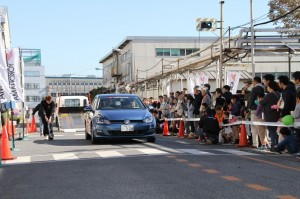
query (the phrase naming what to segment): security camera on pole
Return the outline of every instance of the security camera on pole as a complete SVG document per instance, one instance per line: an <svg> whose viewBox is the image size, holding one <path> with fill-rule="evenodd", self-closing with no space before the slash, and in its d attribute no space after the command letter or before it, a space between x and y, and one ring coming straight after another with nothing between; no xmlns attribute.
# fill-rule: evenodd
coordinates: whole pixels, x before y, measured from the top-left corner
<svg viewBox="0 0 300 199"><path fill-rule="evenodd" d="M197 18L196 21L196 27L197 31L215 31L216 29L216 22L217 22L215 18Z"/></svg>
<svg viewBox="0 0 300 199"><path fill-rule="evenodd" d="M217 79L217 87L222 87L223 73L223 32L223 4L226 2L224 1L220 1L220 21L219 20L218 22L220 22L220 54L219 66L217 69L218 76ZM197 18L196 21L196 27L197 31L214 31L218 28L217 27L216 25L217 21L215 18Z"/></svg>

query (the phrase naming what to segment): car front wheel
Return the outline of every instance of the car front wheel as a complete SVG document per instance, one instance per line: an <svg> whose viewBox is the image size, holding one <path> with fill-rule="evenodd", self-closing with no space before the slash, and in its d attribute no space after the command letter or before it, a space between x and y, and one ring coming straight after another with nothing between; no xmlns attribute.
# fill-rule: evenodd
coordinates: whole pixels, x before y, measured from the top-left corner
<svg viewBox="0 0 300 199"><path fill-rule="evenodd" d="M86 125L85 128L85 139L87 140L91 140L91 135L87 132Z"/></svg>
<svg viewBox="0 0 300 199"><path fill-rule="evenodd" d="M95 137L91 126L91 140L92 144L98 144L99 142L97 138Z"/></svg>

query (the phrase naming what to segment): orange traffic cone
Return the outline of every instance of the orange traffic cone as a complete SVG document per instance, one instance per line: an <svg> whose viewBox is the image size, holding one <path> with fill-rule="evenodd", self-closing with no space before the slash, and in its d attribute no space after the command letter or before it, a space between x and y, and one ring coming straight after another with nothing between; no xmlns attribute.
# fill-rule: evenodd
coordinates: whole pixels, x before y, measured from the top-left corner
<svg viewBox="0 0 300 199"><path fill-rule="evenodd" d="M7 131L5 127L2 127L2 146L1 150L2 154L2 160L10 160L15 159L12 155L11 153L9 139L8 141L8 136Z"/></svg>
<svg viewBox="0 0 300 199"><path fill-rule="evenodd" d="M12 125L10 120L8 118L6 121L6 127L9 139L11 136L12 138L12 128L11 130L12 126L10 125Z"/></svg>
<svg viewBox="0 0 300 199"><path fill-rule="evenodd" d="M168 121L165 120L164 125L163 136L170 136L168 125Z"/></svg>
<svg viewBox="0 0 300 199"><path fill-rule="evenodd" d="M180 121L179 130L178 137L183 138L184 138L184 123L181 119Z"/></svg>
<svg viewBox="0 0 300 199"><path fill-rule="evenodd" d="M32 119L30 132L36 132L37 130L36 125L35 118L36 117L32 116Z"/></svg>
<svg viewBox="0 0 300 199"><path fill-rule="evenodd" d="M239 140L239 144L236 146L241 147L247 147L248 145L247 135L246 130L245 124L242 124L241 126L241 130Z"/></svg>

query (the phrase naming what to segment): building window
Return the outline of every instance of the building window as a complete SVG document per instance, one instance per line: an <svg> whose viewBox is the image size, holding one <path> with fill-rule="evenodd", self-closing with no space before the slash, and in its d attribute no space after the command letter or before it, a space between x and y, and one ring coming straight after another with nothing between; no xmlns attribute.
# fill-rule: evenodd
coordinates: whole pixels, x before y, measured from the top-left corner
<svg viewBox="0 0 300 199"><path fill-rule="evenodd" d="M172 48L157 48L155 49L156 53L156 56L175 57L181 56L185 56L195 52L199 50L199 49L195 48L197 49L191 48L186 49Z"/></svg>
<svg viewBox="0 0 300 199"><path fill-rule="evenodd" d="M25 83L25 89L31 90L40 89L40 84L36 83Z"/></svg>
<svg viewBox="0 0 300 199"><path fill-rule="evenodd" d="M24 71L24 76L27 77L40 77L40 71Z"/></svg>
<svg viewBox="0 0 300 199"><path fill-rule="evenodd" d="M156 56L163 56L163 48L156 48Z"/></svg>
<svg viewBox="0 0 300 199"><path fill-rule="evenodd" d="M171 49L163 49L163 56L170 56L171 55L170 50Z"/></svg>
<svg viewBox="0 0 300 199"><path fill-rule="evenodd" d="M80 105L80 100L78 99L65 99L64 104L65 107L79 107Z"/></svg>
<svg viewBox="0 0 300 199"><path fill-rule="evenodd" d="M180 56L180 49L171 49L171 56Z"/></svg>
<svg viewBox="0 0 300 199"><path fill-rule="evenodd" d="M26 102L37 102L41 101L41 97L39 96L26 96L25 98Z"/></svg>
<svg viewBox="0 0 300 199"><path fill-rule="evenodd" d="M185 50L186 49L179 49L180 53L180 56L185 56L186 55Z"/></svg>

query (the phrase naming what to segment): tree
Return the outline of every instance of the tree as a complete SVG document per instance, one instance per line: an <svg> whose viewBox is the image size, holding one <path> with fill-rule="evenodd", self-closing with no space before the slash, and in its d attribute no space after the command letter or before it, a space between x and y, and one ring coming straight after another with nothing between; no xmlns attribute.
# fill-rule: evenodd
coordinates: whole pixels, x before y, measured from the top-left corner
<svg viewBox="0 0 300 199"><path fill-rule="evenodd" d="M270 7L269 19L273 20L291 11L300 6L300 4L299 0L270 0L268 4ZM282 23L282 27L281 25L280 28L300 28L300 8L299 8L294 11L286 16L277 20L273 22L275 24L273 25L278 25L278 23Z"/></svg>
<svg viewBox="0 0 300 199"><path fill-rule="evenodd" d="M103 94L112 93L113 91L108 88L104 87L99 87L96 89L94 89L90 91L89 92L91 100L93 100L96 95L99 94Z"/></svg>

